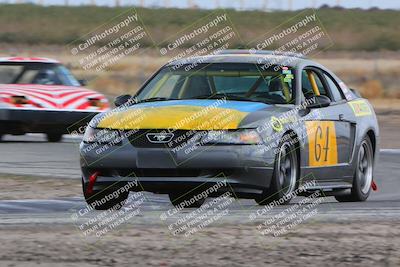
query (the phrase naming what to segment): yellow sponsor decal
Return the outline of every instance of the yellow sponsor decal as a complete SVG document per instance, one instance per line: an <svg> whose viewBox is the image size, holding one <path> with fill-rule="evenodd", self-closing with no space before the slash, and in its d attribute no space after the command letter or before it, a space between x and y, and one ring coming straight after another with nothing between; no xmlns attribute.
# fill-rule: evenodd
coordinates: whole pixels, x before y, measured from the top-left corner
<svg viewBox="0 0 400 267"><path fill-rule="evenodd" d="M142 108L135 108L128 110L115 113L107 116L99 122L97 128L106 128L124 130L147 129L165 129L188 130L228 130L237 129L240 123L248 113L239 111L233 109L219 108L215 107L211 108L207 108L199 106L177 106L146 107Z"/></svg>
<svg viewBox="0 0 400 267"><path fill-rule="evenodd" d="M283 126L285 124L293 123L297 122L297 121L296 117L292 116L280 118L278 118L274 116L272 116L270 122L271 125L273 130L274 130L277 132L279 132L283 130L284 129Z"/></svg>
<svg viewBox="0 0 400 267"><path fill-rule="evenodd" d="M272 116L271 119L271 125L273 129L277 132L279 132L283 130L283 126L281 120L278 118L274 116Z"/></svg>
<svg viewBox="0 0 400 267"><path fill-rule="evenodd" d="M356 117L357 116L364 116L371 115L372 113L370 108L368 104L365 100L355 100L357 101L352 101L348 103L352 109Z"/></svg>
<svg viewBox="0 0 400 267"><path fill-rule="evenodd" d="M316 167L321 167L326 166L337 165L338 161L337 147L335 126L334 122L324 121L307 121L306 124L309 146L309 166Z"/></svg>

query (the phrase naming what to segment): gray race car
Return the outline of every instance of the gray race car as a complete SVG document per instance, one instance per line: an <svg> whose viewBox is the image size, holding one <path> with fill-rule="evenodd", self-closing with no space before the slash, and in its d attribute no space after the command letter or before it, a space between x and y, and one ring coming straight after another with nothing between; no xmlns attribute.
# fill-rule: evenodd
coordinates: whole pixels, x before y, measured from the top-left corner
<svg viewBox="0 0 400 267"><path fill-rule="evenodd" d="M115 102L117 108L109 112L97 115L89 124L80 147L83 191L87 202L95 209L121 208L130 191L147 191L168 195L174 205L182 207L199 207L206 197L215 197L228 192L238 198L255 199L258 204L265 205L272 202L287 203L296 195L307 195L317 191L322 192L324 196L333 195L339 201L363 201L367 199L373 186L373 172L379 149L379 129L373 107L355 91L350 89L332 72L318 63L295 54L281 54L265 51L227 50L211 56L197 57L170 62L157 71L142 87L135 96L125 95L118 97Z"/></svg>

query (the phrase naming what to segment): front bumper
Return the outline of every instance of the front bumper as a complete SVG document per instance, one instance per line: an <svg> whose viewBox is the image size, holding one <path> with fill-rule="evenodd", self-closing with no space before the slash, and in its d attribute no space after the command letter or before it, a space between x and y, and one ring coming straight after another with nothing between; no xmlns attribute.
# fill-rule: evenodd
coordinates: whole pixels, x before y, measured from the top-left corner
<svg viewBox="0 0 400 267"><path fill-rule="evenodd" d="M108 146L108 149L103 149L102 145L87 144L82 142L80 147L81 157L81 166L84 184L88 183L90 175L96 172L100 173L93 188L97 192L115 184L122 186L131 181L137 181L139 185L131 190L136 191L148 191L156 193L185 192L197 188L212 186L219 182L225 181L227 186L220 188L215 196L229 191L243 198L251 198L261 193L264 189L269 187L273 170L274 157L272 151L266 151L263 146L241 145L224 145L202 146L189 155L183 151L173 151L168 148L156 148L134 147L128 140L123 140L119 146Z"/></svg>
<svg viewBox="0 0 400 267"><path fill-rule="evenodd" d="M99 113L98 111L75 111L53 110L41 110L5 108L0 108L0 132L4 134L13 134L36 133L71 133L75 131L83 134L84 128L93 117Z"/></svg>

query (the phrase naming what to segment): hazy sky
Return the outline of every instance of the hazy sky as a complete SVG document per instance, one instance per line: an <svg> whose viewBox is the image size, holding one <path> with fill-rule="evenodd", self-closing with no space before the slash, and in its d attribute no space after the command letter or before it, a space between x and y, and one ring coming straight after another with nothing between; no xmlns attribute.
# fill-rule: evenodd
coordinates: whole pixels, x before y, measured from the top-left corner
<svg viewBox="0 0 400 267"><path fill-rule="evenodd" d="M266 4L268 8L277 9L288 9L292 2L292 9L299 9L314 6L319 6L323 4L327 4L332 6L338 3L342 6L349 8L359 7L364 8L374 7L385 8L400 9L400 1L396 0L157 0L118 0L123 5L140 5L144 2L144 6L162 6L179 7L183 8L188 6L192 3L200 7L209 9L213 8L218 4L222 7L239 9L242 7L245 9L262 9ZM47 5L61 5L68 1L72 5L82 5L94 2L99 5L114 5L117 0L0 0L0 3L28 2L33 3L43 3Z"/></svg>

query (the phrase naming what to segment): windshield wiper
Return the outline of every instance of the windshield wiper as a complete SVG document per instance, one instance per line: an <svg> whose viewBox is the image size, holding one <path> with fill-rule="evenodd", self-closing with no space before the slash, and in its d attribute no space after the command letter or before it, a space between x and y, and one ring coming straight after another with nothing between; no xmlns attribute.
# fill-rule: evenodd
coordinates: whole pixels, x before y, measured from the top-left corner
<svg viewBox="0 0 400 267"><path fill-rule="evenodd" d="M176 100L198 99L220 99L224 98L228 100L245 101L258 102L270 104L272 103L266 101L254 99L249 98L240 96L233 94L229 94L217 93L219 94L207 95L201 95L188 98L183 98L179 99L175 98L157 97L154 97L141 100L134 103L133 105L135 104L149 102L163 101Z"/></svg>
<svg viewBox="0 0 400 267"><path fill-rule="evenodd" d="M133 104L135 104L147 102L165 101L172 100L179 100L174 98L158 97L151 97L153 98L149 98L138 101Z"/></svg>
<svg viewBox="0 0 400 267"><path fill-rule="evenodd" d="M239 96L234 94L230 94L216 93L218 94L208 95L201 95L193 97L190 98L195 99L218 99L225 98L228 100L246 101L257 102L261 102L263 101L253 99L246 97Z"/></svg>

